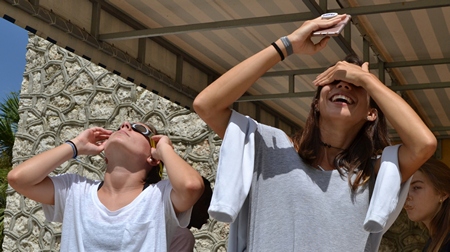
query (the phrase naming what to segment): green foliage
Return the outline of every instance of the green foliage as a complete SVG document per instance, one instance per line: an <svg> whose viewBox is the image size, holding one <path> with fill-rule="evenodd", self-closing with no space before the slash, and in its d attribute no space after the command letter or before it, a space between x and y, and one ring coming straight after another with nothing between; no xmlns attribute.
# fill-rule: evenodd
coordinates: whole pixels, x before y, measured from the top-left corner
<svg viewBox="0 0 450 252"><path fill-rule="evenodd" d="M7 177L8 172L11 170L11 163L10 159L12 159L6 155L2 155L0 158L0 246L3 244L4 232L4 213L6 206L6 190L8 186ZM0 247L0 251L2 251L2 248Z"/></svg>
<svg viewBox="0 0 450 252"><path fill-rule="evenodd" d="M12 161L13 147L18 124L20 118L18 109L19 107L19 95L15 92L11 92L1 104L0 102L0 244L2 244L4 235L3 231L4 229L4 213L6 206L6 190L8 186L7 177L8 172L12 169ZM1 252L1 246L0 249Z"/></svg>

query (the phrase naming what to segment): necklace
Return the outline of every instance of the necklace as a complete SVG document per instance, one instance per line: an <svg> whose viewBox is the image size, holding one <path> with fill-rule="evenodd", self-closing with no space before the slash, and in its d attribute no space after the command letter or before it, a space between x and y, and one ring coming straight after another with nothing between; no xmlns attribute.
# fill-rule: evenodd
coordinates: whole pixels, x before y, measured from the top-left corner
<svg viewBox="0 0 450 252"><path fill-rule="evenodd" d="M324 146L328 148L334 148L339 150L343 150L341 151L345 150L345 149L333 146L324 142L321 140L320 139L320 143Z"/></svg>
<svg viewBox="0 0 450 252"><path fill-rule="evenodd" d="M324 171L326 170L319 165L317 165L317 166L320 170Z"/></svg>

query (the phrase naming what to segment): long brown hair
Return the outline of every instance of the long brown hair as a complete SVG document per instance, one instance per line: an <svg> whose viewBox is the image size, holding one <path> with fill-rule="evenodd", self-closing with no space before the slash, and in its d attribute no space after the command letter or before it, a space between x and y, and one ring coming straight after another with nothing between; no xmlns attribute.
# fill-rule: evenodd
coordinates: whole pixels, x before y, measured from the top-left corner
<svg viewBox="0 0 450 252"><path fill-rule="evenodd" d="M385 116L373 99L370 97L370 107L375 109L379 112L375 121L366 121L348 148L339 153L334 160L334 165L343 177L347 172L348 181L352 191L356 191L358 187L365 184L373 173L373 168L374 158L381 153L384 148L391 144L388 136ZM319 99L322 86L317 89L314 99L311 104L309 115L306 121L304 129L296 133L293 138L294 145L299 155L307 164L312 165L319 155L322 146L319 124L320 113L316 108L316 104ZM363 62L354 55L349 55L343 60L356 65L362 66ZM354 180L351 179L353 174L357 175Z"/></svg>
<svg viewBox="0 0 450 252"><path fill-rule="evenodd" d="M450 240L450 205L448 197L441 204L441 208L432 220L429 226L429 230L431 241L428 247L427 252L435 252L439 251L440 247L444 244ZM437 159L431 158L424 163L419 169L428 179L432 184L437 193L450 195L450 168L445 164Z"/></svg>

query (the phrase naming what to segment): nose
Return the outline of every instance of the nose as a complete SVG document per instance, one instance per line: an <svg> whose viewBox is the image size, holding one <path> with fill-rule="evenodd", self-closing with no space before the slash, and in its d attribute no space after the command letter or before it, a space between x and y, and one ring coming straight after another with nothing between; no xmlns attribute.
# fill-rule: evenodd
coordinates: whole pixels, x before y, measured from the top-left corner
<svg viewBox="0 0 450 252"><path fill-rule="evenodd" d="M352 90L351 84L344 82L340 81L342 82L339 82L336 86L336 88L350 90Z"/></svg>
<svg viewBox="0 0 450 252"><path fill-rule="evenodd" d="M408 192L408 195L406 199L406 201L411 201L412 199L412 198Z"/></svg>
<svg viewBox="0 0 450 252"><path fill-rule="evenodd" d="M119 128L119 130L123 129L130 130L131 128L131 124L128 122L123 122Z"/></svg>

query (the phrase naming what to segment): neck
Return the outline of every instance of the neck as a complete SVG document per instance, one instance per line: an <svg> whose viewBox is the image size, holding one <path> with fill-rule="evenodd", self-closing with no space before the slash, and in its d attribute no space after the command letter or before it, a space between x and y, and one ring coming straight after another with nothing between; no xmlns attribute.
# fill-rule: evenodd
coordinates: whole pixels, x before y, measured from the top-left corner
<svg viewBox="0 0 450 252"><path fill-rule="evenodd" d="M324 147L328 148L332 148L337 149L342 151L346 149L344 149L339 147L336 147L324 142L321 140L320 141L320 142Z"/></svg>
<svg viewBox="0 0 450 252"><path fill-rule="evenodd" d="M334 158L336 157L337 153L337 151L330 149L326 148L324 149L323 149L316 160L318 162L317 163L312 165L316 166L318 169L323 170L333 170L335 169L334 162Z"/></svg>
<svg viewBox="0 0 450 252"><path fill-rule="evenodd" d="M430 223L432 221L424 221L422 222L427 229L430 235L430 236L434 234L431 234Z"/></svg>
<svg viewBox="0 0 450 252"><path fill-rule="evenodd" d="M325 148L338 150L341 151L348 148L359 132L360 128L355 126L351 127L346 122L346 124L334 122L337 120L332 121L321 118L319 122L320 138L320 142Z"/></svg>
<svg viewBox="0 0 450 252"><path fill-rule="evenodd" d="M104 188L108 188L112 191L134 190L136 188L141 188L144 180L146 176L146 170L144 169L132 171L122 166L112 166L108 165L106 171L104 175Z"/></svg>

